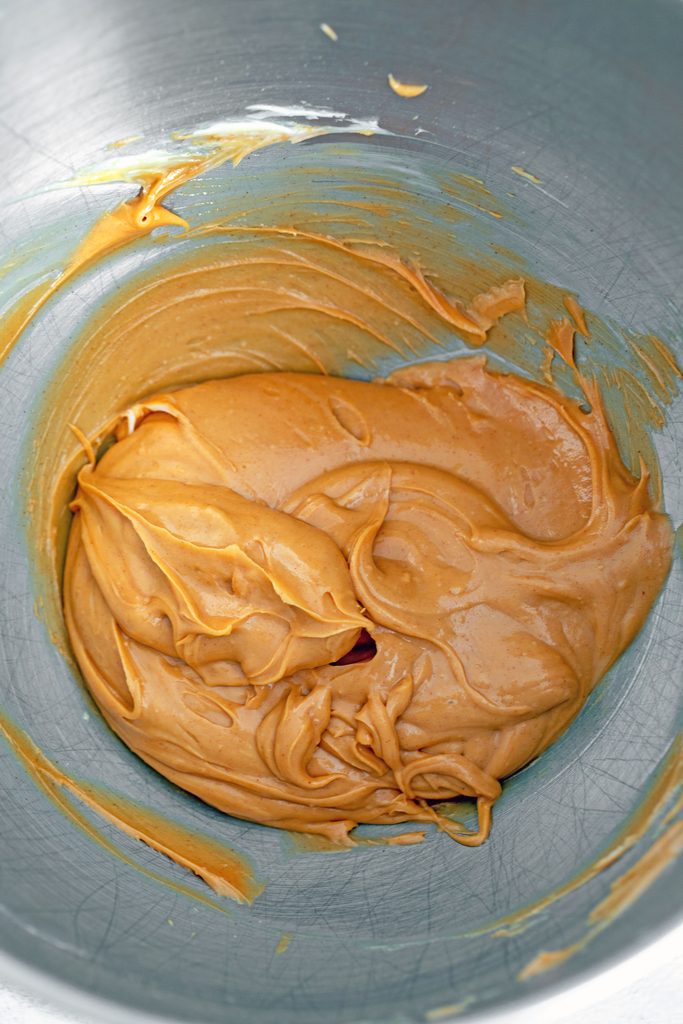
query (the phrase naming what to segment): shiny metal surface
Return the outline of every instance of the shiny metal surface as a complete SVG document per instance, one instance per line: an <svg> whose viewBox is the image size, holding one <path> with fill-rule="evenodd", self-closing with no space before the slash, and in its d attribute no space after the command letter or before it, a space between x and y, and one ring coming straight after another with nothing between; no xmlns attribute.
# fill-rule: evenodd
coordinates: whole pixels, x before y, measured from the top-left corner
<svg viewBox="0 0 683 1024"><path fill-rule="evenodd" d="M590 864L641 804L680 725L683 652L683 568L679 551L669 582L646 627L557 746L507 784L490 841L481 850L466 850L435 834L423 847L355 850L345 854L298 854L282 834L223 817L165 783L122 747L93 713L33 609L37 584L30 571L20 480L36 412L82 318L78 288L64 302L48 310L0 369L3 436L0 529L0 692L3 709L69 772L114 783L119 790L205 832L213 832L250 856L269 887L254 906L219 914L121 865L72 826L25 775L7 747L0 746L0 967L95 1019L218 1022L403 1022L502 1012L578 983L673 928L682 916L683 864L671 865L642 899L557 970L520 984L516 976L539 950L566 946L582 936L589 910L647 847L653 833L620 861L514 935L493 938L481 929L544 895ZM427 164L479 175L516 210L499 237L540 275L580 293L586 306L632 330L655 331L681 349L680 223L683 215L680 58L683 6L672 2L522 2L274 2L40 2L25 5L12 0L0 10L0 304L65 255L99 213L131 187L42 194L41 189L102 155L108 142L142 131L152 145L172 130L241 115L250 103L311 104L378 118L397 138L350 142L343 159L375 169L405 167L407 183ZM262 196L272 178L314 159L334 170L336 155L315 141L254 165L253 178L222 169L173 198L173 209L198 214L247 188ZM660 437L667 508L677 526L683 518L683 410L678 400ZM385 86L387 71L431 86L415 105L398 98ZM179 880L186 873L125 837L118 840L133 858ZM91 282L88 302L110 293L125 268L117 264ZM512 164L533 168L539 186L510 174ZM339 33L336 45L320 32L323 20ZM284 954L275 952L284 931L294 936Z"/></svg>

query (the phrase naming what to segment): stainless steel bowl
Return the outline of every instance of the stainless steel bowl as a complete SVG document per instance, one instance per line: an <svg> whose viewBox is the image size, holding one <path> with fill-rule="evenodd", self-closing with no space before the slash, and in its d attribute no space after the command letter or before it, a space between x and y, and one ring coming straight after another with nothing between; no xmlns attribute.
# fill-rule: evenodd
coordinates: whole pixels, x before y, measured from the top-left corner
<svg viewBox="0 0 683 1024"><path fill-rule="evenodd" d="M0 746L0 969L94 1019L270 1023L418 1021L525 1006L571 987L673 929L682 917L683 863L669 864L641 898L556 969L519 981L520 971L542 950L568 946L585 935L588 913L649 846L662 824L656 818L638 843L597 876L526 921L526 928L495 935L495 922L557 890L598 858L645 802L680 726L683 649L683 571L680 542L672 574L649 621L564 738L506 785L489 843L469 851L436 834L418 848L357 849L344 854L301 853L280 833L226 818L167 784L129 753L100 722L33 607L43 585L32 569L23 489L39 412L84 318L126 275L154 265L155 253L143 248L129 260L114 261L43 312L0 368L3 438L0 531L0 681L2 709L68 772L117 784L117 789L247 853L269 885L255 904L222 914L123 865L77 830L27 777L7 746ZM514 251L538 275L579 293L587 306L630 331L652 331L681 348L680 224L683 212L680 55L683 38L683 6L670 1L518 0L345 3L226 0L99 3L13 0L0 13L1 303L61 260L96 216L129 190L40 191L101 156L111 141L142 132L150 146L173 130L243 114L249 103L325 106L357 116L376 115L395 135L333 148L320 141L268 156L235 174L226 167L178 192L172 206L196 217L246 195L261 202L293 169L318 164L333 177L347 166L404 175L408 195L447 169L478 175L513 211L477 243ZM666 507L677 526L683 516L683 410L678 400L657 440L663 464ZM132 840L117 838L131 858L201 892L203 884ZM388 71L431 87L413 104L394 95L385 83ZM539 183L510 174L512 165L531 168ZM339 35L336 44L320 31L328 21ZM283 933L292 936L286 951L276 954Z"/></svg>

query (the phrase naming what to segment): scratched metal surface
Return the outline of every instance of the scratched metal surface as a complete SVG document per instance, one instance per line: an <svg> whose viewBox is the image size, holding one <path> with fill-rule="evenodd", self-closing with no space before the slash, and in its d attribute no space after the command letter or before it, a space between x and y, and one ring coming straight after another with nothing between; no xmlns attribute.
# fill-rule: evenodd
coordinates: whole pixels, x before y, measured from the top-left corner
<svg viewBox="0 0 683 1024"><path fill-rule="evenodd" d="M66 771L115 784L116 789L247 852L268 887L254 906L221 915L127 868L75 829L36 789L4 745L0 748L0 965L50 998L80 1009L89 1019L142 1020L144 1015L199 1022L413 1022L470 999L466 1014L525 1004L584 978L667 931L681 918L682 866L671 867L644 897L582 952L552 973L520 985L516 974L539 950L567 945L583 934L587 912L646 847L649 840L515 937L468 934L546 894L592 861L640 804L680 724L683 653L683 570L680 557L644 631L615 667L571 729L548 753L506 785L491 840L480 850L466 850L435 834L418 848L360 849L339 855L297 854L282 834L226 818L164 782L121 746L92 711L34 612L36 589L26 545L20 479L35 413L88 305L111 292L119 278L155 256L143 247L91 277L45 313L0 370L3 488L0 497L0 698L3 709ZM0 236L0 300L69 250L114 192L61 193L14 201L97 157L108 142L143 129L153 140L168 130L241 114L249 102L328 104L356 115L375 114L394 131L412 136L418 109L420 126L433 133L431 147L402 139L349 145L344 159L372 168L405 169L410 188L439 166L477 173L500 192L513 191L517 219L500 227L501 237L541 275L579 292L588 307L634 330L653 330L675 343L681 320L681 80L682 6L672 2L515 2L249 3L49 2L0 6ZM683 408L677 403L659 439L667 506L677 525L683 517ZM174 209L201 217L247 181L225 169L174 198ZM340 159L316 143L256 163L248 184L255 194L292 167ZM131 857L173 879L187 881L185 871L103 826ZM431 84L419 107L395 97L384 85L387 71ZM531 165L544 186L511 179L511 164ZM36 243L27 264L12 265L12 256L31 239ZM323 20L340 34L336 46L319 31ZM285 953L275 955L283 931L294 935Z"/></svg>

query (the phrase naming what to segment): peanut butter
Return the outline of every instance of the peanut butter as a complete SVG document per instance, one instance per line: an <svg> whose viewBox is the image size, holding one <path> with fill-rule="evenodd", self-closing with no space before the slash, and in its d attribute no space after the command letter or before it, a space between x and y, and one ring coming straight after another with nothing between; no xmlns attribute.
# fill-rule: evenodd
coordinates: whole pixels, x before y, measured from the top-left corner
<svg viewBox="0 0 683 1024"><path fill-rule="evenodd" d="M111 727L138 754L169 779L229 814L343 842L355 824L435 821L461 843L477 845L486 839L501 780L540 753L566 728L602 675L637 632L668 571L672 539L669 521L652 507L645 473L636 481L621 462L595 388L583 381L591 412L549 387L491 371L482 355L439 363L417 364L370 383L299 373L246 374L157 395L132 407L112 425L116 443L80 471L65 572L64 601L70 639L89 688ZM441 816L431 804L460 796L477 798L480 822L475 832Z"/></svg>

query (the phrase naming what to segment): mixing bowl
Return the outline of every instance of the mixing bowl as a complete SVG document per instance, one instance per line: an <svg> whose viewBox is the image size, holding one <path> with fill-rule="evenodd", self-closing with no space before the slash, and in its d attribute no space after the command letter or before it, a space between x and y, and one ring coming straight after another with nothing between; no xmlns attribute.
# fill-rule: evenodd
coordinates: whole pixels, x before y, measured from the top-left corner
<svg viewBox="0 0 683 1024"><path fill-rule="evenodd" d="M27 500L52 428L45 412L59 395L60 374L83 350L83 324L101 308L114 309L118 288L154 274L202 240L179 237L160 245L151 235L87 271L38 312L0 367L3 435L0 531L0 688L3 714L66 773L102 784L202 834L215 836L249 858L265 889L251 907L213 899L201 881L101 820L96 827L128 860L122 860L73 824L3 741L0 751L0 939L2 972L95 1019L213 1022L418 1021L493 1014L502 1008L529 1005L608 967L676 926L683 908L683 864L675 859L673 745L680 726L683 649L683 571L680 532L672 572L642 632L609 673L565 735L544 755L506 783L489 842L468 850L435 831L418 847L362 846L336 853L299 845L288 834L228 818L171 786L131 754L104 725L79 683L60 636L53 583L42 570L37 505ZM63 263L95 218L134 191L130 184L51 189L80 168L129 149L106 150L117 139L145 149L167 145L170 133L244 115L252 105L337 111L319 123L350 124L337 116L377 119L385 135L337 134L252 155L239 168L218 167L176 192L169 205L194 226L219 213L273 222L304 215L330 229L343 223L342 206L373 196L365 215L376 235L407 245L446 283L476 259L560 285L611 326L614 338L653 332L681 354L681 56L683 9L679 3L533 0L355 2L101 2L41 0L2 8L0 115L1 301L4 307ZM683 517L683 405L674 398L653 438L661 462L665 507L677 527ZM430 86L414 101L394 94L387 85L387 74ZM628 897L596 926L595 906L624 890ZM651 864L642 858L663 837L668 855ZM539 961L539 953L559 950L568 955ZM637 416L624 399L621 416Z"/></svg>

